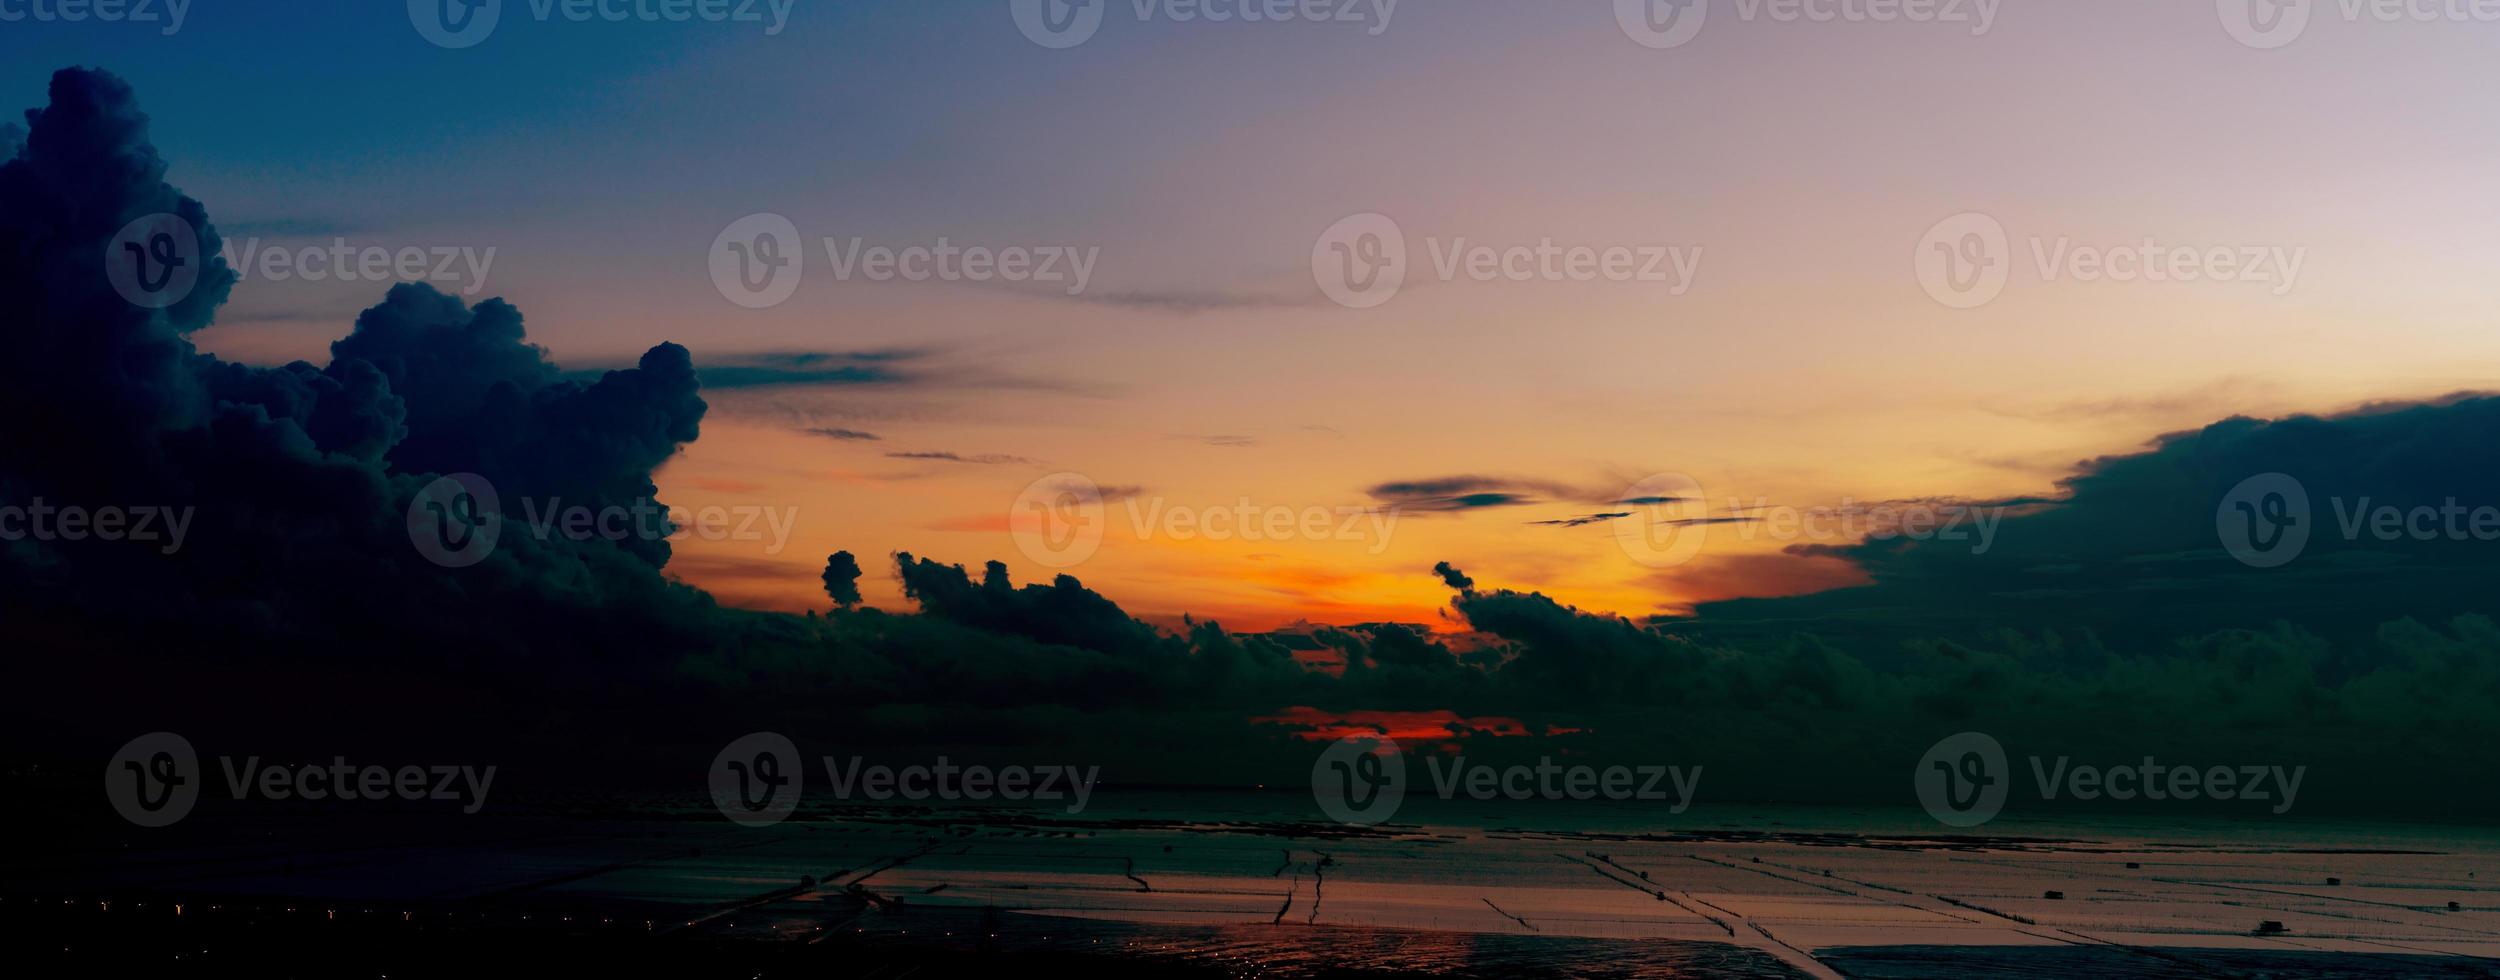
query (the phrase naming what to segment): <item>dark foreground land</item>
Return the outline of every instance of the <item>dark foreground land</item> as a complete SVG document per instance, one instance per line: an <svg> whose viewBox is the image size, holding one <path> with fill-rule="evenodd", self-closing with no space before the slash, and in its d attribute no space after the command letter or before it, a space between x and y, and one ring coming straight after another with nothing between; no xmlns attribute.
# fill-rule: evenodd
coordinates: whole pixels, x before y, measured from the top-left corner
<svg viewBox="0 0 2500 980"><path fill-rule="evenodd" d="M27 828L0 862L0 962L11 976L427 977L431 976L996 977L1009 970L1092 977L2242 977L2500 977L2500 846L2483 830L2199 821L2146 824L2001 821L1986 834L1938 832L1922 818L1869 811L1767 810L1672 823L1641 814L1419 812L1417 822L1358 829L1303 819L1265 797L1105 798L1081 816L1047 809L812 805L775 827L734 827L705 801L662 799L596 806L510 805L471 816L423 809L205 807L175 827L144 829L86 815Z"/></svg>
<svg viewBox="0 0 2500 980"><path fill-rule="evenodd" d="M738 934L733 915L710 929L659 928L620 906L604 917L518 910L392 909L247 899L83 901L13 897L0 902L0 957L19 976L375 977L574 976L705 978L840 977L992 978L1020 974L1106 978L1499 978L1794 977L1810 975L1756 950L1718 943L1492 935L1293 924L1257 926L1154 926L929 909L899 911L854 902L851 920L807 938ZM1817 958L1838 976L1862 978L2295 978L2500 977L2489 961L2450 957L2179 948L1906 946L1823 950Z"/></svg>

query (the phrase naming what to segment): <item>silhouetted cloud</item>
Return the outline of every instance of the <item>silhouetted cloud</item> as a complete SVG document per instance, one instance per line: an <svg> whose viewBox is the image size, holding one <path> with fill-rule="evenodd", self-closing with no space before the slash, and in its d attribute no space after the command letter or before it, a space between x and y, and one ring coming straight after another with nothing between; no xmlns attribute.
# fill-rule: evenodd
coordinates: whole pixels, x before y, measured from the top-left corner
<svg viewBox="0 0 2500 980"><path fill-rule="evenodd" d="M482 474L506 498L657 508L650 472L694 436L705 409L686 350L666 343L596 380L566 379L524 336L519 311L496 299L472 307L421 284L396 285L333 346L330 364L254 368L198 354L187 336L205 326L235 281L205 207L168 185L129 86L101 71L65 70L53 76L50 106L28 114L32 134L0 168L0 290L0 336L12 353L0 366L0 452L0 499L181 510L197 514L187 542L171 555L143 542L21 538L0 549L0 600L25 622L72 616L141 648L360 651L368 657L527 655L537 667L586 656L610 656L618 673L664 661L711 606L709 598L660 577L669 546L655 537L584 542L513 532L488 561L454 575L423 560L411 545L406 518L416 492L441 472ZM134 217L178 214L198 238L172 257L199 263L197 284L164 309L138 307L109 286L107 243Z"/></svg>
<svg viewBox="0 0 2500 980"><path fill-rule="evenodd" d="M840 441L881 441L881 437L873 433L837 427L813 427L805 430L809 434Z"/></svg>
<svg viewBox="0 0 2500 980"><path fill-rule="evenodd" d="M2089 460L2061 484L2065 495L1976 502L1940 498L1941 506L2003 508L2006 514L1984 553L1968 542L1885 536L1858 543L1800 543L1792 553L1849 559L1875 580L1867 587L1791 598L1735 600L1701 606L1696 630L1724 631L1751 622L1810 623L1830 634L1965 636L1994 629L2090 629L2108 636L2150 640L2226 628L2258 628L2285 618L2349 639L2401 615L2443 617L2489 609L2500 582L2500 542L2455 535L2378 535L2348 519L2362 510L2500 506L2500 399L2465 396L2411 405L2383 405L2332 417L2234 418L2158 439L2148 451ZM2285 474L2306 491L2308 538L2298 557L2278 568L2250 567L2226 550L2220 526L2232 518L2226 496L2244 481L2268 473Z"/></svg>

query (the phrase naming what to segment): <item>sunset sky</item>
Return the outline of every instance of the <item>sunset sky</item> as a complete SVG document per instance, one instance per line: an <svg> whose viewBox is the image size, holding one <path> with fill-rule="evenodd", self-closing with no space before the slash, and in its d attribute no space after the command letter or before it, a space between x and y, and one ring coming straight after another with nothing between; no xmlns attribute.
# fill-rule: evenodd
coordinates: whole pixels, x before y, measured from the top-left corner
<svg viewBox="0 0 2500 980"><path fill-rule="evenodd" d="M1630 560L1612 522L1539 525L1609 511L1645 476L1688 475L1721 517L1729 500L1801 507L1929 497L1988 500L2050 494L2075 463L2234 414L2269 416L2486 387L2500 365L2490 271L2500 256L2500 117L2488 105L2496 25L2352 23L2323 11L2296 44L2264 51L2235 42L2207 3L2007 3L1991 25L1748 21L1723 2L1693 42L1664 51L1633 43L1607 3L1403 2L1376 37L1366 25L1141 22L1123 1L1087 43L1053 51L1020 34L1005 2L936 1L879 8L799 0L785 25L546 22L515 0L492 38L460 51L430 45L399 11L197 4L171 37L141 24L0 24L0 81L20 106L38 104L49 72L72 63L109 67L146 92L178 184L206 202L229 243L495 249L482 290L520 307L534 339L570 369L617 367L662 340L691 348L711 405L701 438L657 477L670 505L791 509L791 540L681 541L669 571L734 603L793 610L824 605L817 574L830 550L1007 563L1021 581L1054 572L1019 553L1006 515L1036 479L1067 472L1136 494L1110 503L1102 549L1066 571L1149 618L1191 613L1250 630L1294 620L1439 622L1435 561L1593 609L1642 616L1716 598L1803 592L1861 581L1854 567L1735 524L1712 529L1693 561L1661 569ZM234 361L315 360L388 283L271 281L248 273L199 347ZM1100 249L1088 287L840 280L823 239L896 247L956 245ZM1458 238L1473 244L1699 249L1692 284L1439 281L1432 254ZM2031 247L2080 246L2299 251L2293 283L2042 281ZM1407 507L1383 540L1210 540L1131 532L1128 508L1235 508ZM1402 292L1372 310L1333 304L1313 281L1313 245L1341 218L1375 211L1396 219L1413 253ZM2011 234L2011 280L1993 303L1957 311L1924 289L1913 262L1931 226L1964 211L1990 214ZM803 282L786 303L748 310L714 288L708 251L725 226L755 212L787 216L806 243ZM1504 495L1433 511L1399 483ZM871 604L900 604L890 576L869 575Z"/></svg>

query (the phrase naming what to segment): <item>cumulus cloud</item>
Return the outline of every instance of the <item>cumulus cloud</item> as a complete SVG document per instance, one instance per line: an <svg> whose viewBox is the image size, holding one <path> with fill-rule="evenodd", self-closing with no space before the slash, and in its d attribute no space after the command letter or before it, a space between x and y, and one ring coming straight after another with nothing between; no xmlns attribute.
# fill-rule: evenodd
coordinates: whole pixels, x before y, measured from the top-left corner
<svg viewBox="0 0 2500 980"><path fill-rule="evenodd" d="M481 473L510 497L545 496L593 506L653 502L652 470L695 436L704 410L685 349L654 347L636 366L587 382L563 379L541 349L527 343L518 311L496 299L471 307L420 284L396 286L334 346L329 364L253 368L198 354L188 337L208 324L234 282L206 207L170 186L130 87L102 71L66 70L52 78L50 105L29 113L29 137L0 168L0 242L16 260L0 265L0 334L13 354L0 364L0 467L0 499L100 507L156 507L197 514L189 542L170 556L131 542L63 538L16 540L0 563L0 589L20 611L87 609L118 632L174 631L196 644L221 634L232 642L312 649L349 640L368 651L521 650L556 660L618 632L642 632L641 652L678 629L650 625L707 606L708 599L658 577L667 542L649 538L587 545L515 534L491 561L457 578L422 561L409 545L403 516L419 487L441 472ZM158 213L178 215L196 233L197 284L162 310L137 306L110 287L108 244L127 221Z"/></svg>

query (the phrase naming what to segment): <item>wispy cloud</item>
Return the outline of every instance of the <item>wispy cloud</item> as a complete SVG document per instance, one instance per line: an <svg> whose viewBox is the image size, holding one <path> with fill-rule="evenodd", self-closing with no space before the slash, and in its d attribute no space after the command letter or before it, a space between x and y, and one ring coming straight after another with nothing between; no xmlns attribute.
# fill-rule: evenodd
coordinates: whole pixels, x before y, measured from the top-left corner
<svg viewBox="0 0 2500 980"><path fill-rule="evenodd" d="M978 465L1029 464L1036 462L1026 457L1004 454L976 454L968 455L945 451L923 451L919 452L891 452L884 454L890 458L908 460L930 461Z"/></svg>
<svg viewBox="0 0 2500 980"><path fill-rule="evenodd" d="M1631 512L1609 512L1576 516L1561 519L1527 522L1532 526L1578 527L1593 524L1607 522L1631 516Z"/></svg>
<svg viewBox="0 0 2500 980"><path fill-rule="evenodd" d="M1492 508L1538 504L1552 499L1587 500L1590 496L1582 491L1554 481L1475 475L1456 475L1440 477L1386 482L1369 488L1368 493L1377 501L1403 510L1421 512L1456 512Z"/></svg>

